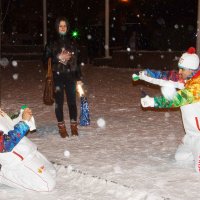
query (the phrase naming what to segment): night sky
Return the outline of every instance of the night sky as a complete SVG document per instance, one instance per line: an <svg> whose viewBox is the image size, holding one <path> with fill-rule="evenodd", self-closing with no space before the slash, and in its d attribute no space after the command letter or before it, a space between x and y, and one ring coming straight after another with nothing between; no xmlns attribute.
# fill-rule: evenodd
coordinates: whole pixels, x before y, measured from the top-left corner
<svg viewBox="0 0 200 200"><path fill-rule="evenodd" d="M110 46L124 49L127 47L130 36L134 32L136 33L137 49L146 50L185 50L189 46L195 45L197 30L196 32L197 14L197 0L130 0L126 4L119 0L110 0ZM104 14L104 0L47 0L48 32L48 39L55 34L54 23L57 16L66 16L70 22L70 31L76 30L80 33L77 39L79 43L93 46L93 48L99 49L103 48L104 42L104 23L105 19ZM42 44L43 23L42 10L42 0L2 0L2 8L3 30L5 38L4 43L15 44L21 43L26 44ZM25 40L13 39L13 37L22 34L28 35Z"/></svg>

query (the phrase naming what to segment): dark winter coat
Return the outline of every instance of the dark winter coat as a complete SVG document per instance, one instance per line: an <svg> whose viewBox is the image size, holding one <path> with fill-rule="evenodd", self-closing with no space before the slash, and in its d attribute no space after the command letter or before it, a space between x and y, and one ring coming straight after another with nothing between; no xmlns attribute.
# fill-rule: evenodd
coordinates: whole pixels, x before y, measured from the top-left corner
<svg viewBox="0 0 200 200"><path fill-rule="evenodd" d="M51 57L52 59L52 68L54 72L60 73L64 73L68 74L69 78L73 79L74 80L81 80L81 76L82 77L78 56L79 57L78 53L78 49L76 45L72 41L69 37L68 35L57 35L59 36L55 39L53 39L46 45L44 55L44 61L47 63L48 58ZM71 58L67 63L67 65L65 65L59 62L58 55L59 54L61 53L62 49L63 48L72 53L72 57Z"/></svg>

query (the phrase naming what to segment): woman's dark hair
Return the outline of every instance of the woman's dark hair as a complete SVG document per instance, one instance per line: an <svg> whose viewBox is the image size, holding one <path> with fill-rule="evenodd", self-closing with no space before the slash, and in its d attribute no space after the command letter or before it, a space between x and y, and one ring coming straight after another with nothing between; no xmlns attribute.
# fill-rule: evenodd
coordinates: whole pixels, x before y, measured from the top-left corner
<svg viewBox="0 0 200 200"><path fill-rule="evenodd" d="M56 30L58 33L60 21L65 21L67 26L67 33L69 30L69 23L66 17L59 17L56 19L55 26Z"/></svg>

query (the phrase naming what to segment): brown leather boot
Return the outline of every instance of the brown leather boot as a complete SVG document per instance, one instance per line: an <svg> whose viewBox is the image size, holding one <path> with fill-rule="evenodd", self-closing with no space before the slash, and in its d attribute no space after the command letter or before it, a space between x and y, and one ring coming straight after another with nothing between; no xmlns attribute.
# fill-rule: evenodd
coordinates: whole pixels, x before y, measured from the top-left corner
<svg viewBox="0 0 200 200"><path fill-rule="evenodd" d="M71 122L71 132L72 136L78 136L78 133L77 122Z"/></svg>
<svg viewBox="0 0 200 200"><path fill-rule="evenodd" d="M64 121L62 122L58 122L58 126L60 135L62 138L69 137L69 135L68 135Z"/></svg>

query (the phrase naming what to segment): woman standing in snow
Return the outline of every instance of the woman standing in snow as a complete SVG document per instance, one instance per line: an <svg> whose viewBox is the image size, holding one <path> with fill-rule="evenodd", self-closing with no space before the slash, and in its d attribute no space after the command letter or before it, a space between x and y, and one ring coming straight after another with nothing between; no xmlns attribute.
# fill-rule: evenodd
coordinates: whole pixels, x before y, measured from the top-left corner
<svg viewBox="0 0 200 200"><path fill-rule="evenodd" d="M69 23L65 17L61 17L56 20L56 24L57 38L51 41L46 45L45 52L44 56L46 61L50 56L52 59L54 84L55 86L55 114L57 119L59 132L62 138L70 136L67 132L65 124L63 111L64 99L64 91L66 95L69 112L71 131L72 136L78 136L77 121L77 116L76 93L76 88L77 84L82 84L81 79L82 76L80 67L78 64L78 51L76 46L70 39L69 35L67 34L69 29Z"/></svg>
<svg viewBox="0 0 200 200"><path fill-rule="evenodd" d="M16 124L11 120L9 116L0 109L0 167L0 184L4 184L14 188L18 188L26 190L42 192L47 192L52 190L55 186L55 182L56 172L52 164L37 150L37 146L33 143L25 136L28 131L33 124L31 124L32 112L29 108L26 108L20 116L15 120Z"/></svg>
<svg viewBox="0 0 200 200"><path fill-rule="evenodd" d="M186 134L183 138L182 142L179 146L176 152L175 157L176 161L194 161L195 165L195 170L200 173L200 117L200 77L199 62L199 58L197 54L195 54L195 49L191 47L188 51L181 56L178 63L180 80L184 80L184 87L176 92L174 95L167 99L168 94L163 93L164 96L151 98L148 95L142 98L141 99L141 104L143 107L166 108L180 107L181 109L183 123ZM158 82L154 80L151 77L151 82L155 83ZM148 76L146 80L150 79ZM171 90L166 93L170 93Z"/></svg>

